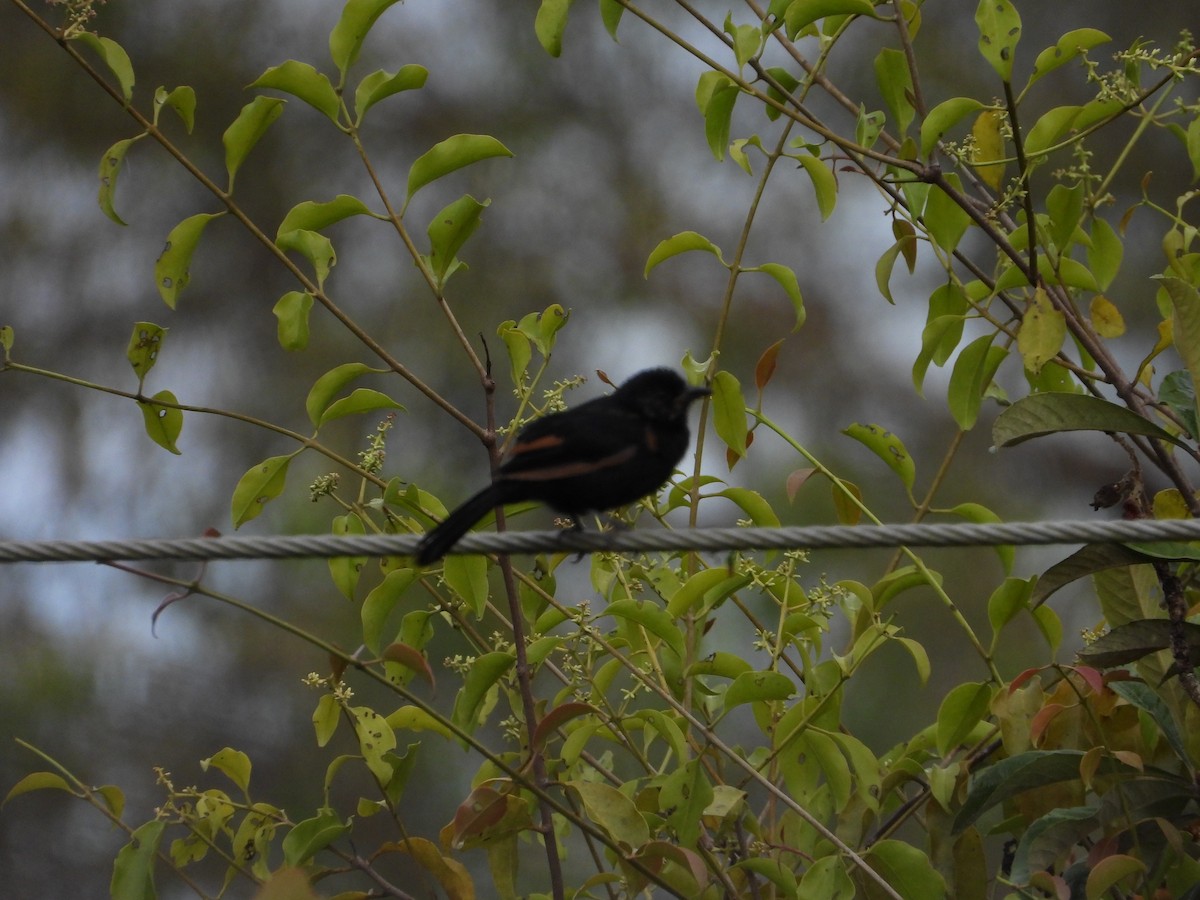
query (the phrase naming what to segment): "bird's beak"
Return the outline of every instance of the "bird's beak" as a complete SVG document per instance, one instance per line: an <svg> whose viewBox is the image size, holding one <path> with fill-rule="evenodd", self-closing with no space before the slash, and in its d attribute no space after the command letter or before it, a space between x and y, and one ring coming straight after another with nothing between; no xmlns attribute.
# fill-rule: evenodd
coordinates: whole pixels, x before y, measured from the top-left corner
<svg viewBox="0 0 1200 900"><path fill-rule="evenodd" d="M693 400L712 395L712 390L704 385L697 387L689 387L684 394L684 406L690 405Z"/></svg>

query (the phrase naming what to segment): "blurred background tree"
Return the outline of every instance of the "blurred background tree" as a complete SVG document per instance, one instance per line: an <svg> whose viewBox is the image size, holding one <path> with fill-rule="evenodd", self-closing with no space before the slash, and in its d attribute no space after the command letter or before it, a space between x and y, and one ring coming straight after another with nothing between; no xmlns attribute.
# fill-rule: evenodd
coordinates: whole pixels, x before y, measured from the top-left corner
<svg viewBox="0 0 1200 900"><path fill-rule="evenodd" d="M642 276L648 252L668 234L695 229L722 246L734 245L757 182L732 163L712 160L692 95L702 66L629 17L614 43L588 10L570 22L563 58L548 57L533 34L535 5L448 0L407 4L380 20L364 49L365 68L417 63L431 71L427 87L373 117L365 134L384 182L400 185L414 156L459 131L496 135L515 154L452 175L454 188L492 201L453 287L465 333L492 336L498 322L558 303L571 311L551 368L558 379L605 369L616 381L649 364L675 365L685 349L702 355L726 278L711 259L694 254ZM305 431L302 394L316 373L362 355L341 330L316 328L303 360L278 349L271 307L292 286L287 275L228 219L212 223L194 260L186 300L170 313L161 308L151 274L168 228L214 201L149 142L131 152L115 196L124 229L107 220L95 204L99 154L132 131L127 121L20 7L0 3L0 323L14 326L24 362L133 391L122 357L132 321L151 319L170 327L170 348L151 379L188 403L239 410ZM150 629L163 589L108 567L7 565L0 580L0 786L11 785L34 764L12 738L50 748L72 769L124 787L145 816L158 800L153 765L192 782L198 757L230 744L251 754L262 788L285 802L312 782L311 704L295 683L327 663L312 651L210 603L180 603ZM806 177L779 177L759 211L747 259L783 261L798 272L809 317L780 353L773 413L825 458L837 458L865 489L887 475L839 432L854 421L880 422L900 434L917 461L938 460L956 429L942 402L916 400L905 374L919 349L925 299L940 276L934 267L893 279L894 306L877 295L874 263L894 239L878 194L863 178L840 172L839 207L824 228ZM271 434L229 420L189 416L176 457L149 442L133 405L51 380L11 373L0 379L0 537L39 539L193 536L210 527L229 530L229 496L238 472L280 450ZM220 135L250 96L242 88L284 58L321 61L338 3L96 4L89 27L119 40L135 62L141 105L154 85L191 84L200 98L193 135L167 124L208 172L221 171ZM410 261L376 222L351 220L338 225L337 294L366 330L460 407L482 415L482 397ZM7 897L52 896L69 886L105 886L121 835L98 829L87 811L63 797L37 794L7 806L0 818L0 886ZM954 471L945 495L986 503L1008 520L1078 516L1098 486L1120 476L1126 461L1110 446L1065 438ZM240 203L259 222L275 222L312 192L370 195L370 182L350 147L312 110L293 102L288 126L268 132L239 178ZM205 579L351 647L357 643L357 616L329 585L323 561L214 564ZM447 498L465 496L487 471L484 454L417 392L392 392L414 415L401 415L389 445L389 465ZM933 641L935 681L922 690L901 659L863 674L846 714L876 751L903 737L937 708L946 686L966 677L952 653L939 658ZM1169 48L1194 17L1185 3L1134 17L1122 0L1083 4L1022 4L1025 42L1049 46L1066 27L1099 27L1122 49L1140 38ZM977 62L976 29L967 7L927 15L921 46L939 50L920 61L924 90L938 99L993 90ZM739 327L729 333L720 364L749 384L758 354L791 326L791 310L769 280L743 279L738 288ZM813 491L787 505L784 480L795 464L788 449L766 442L730 477L750 483L796 523L832 521L832 503ZM1164 132L1141 146L1139 163L1111 186L1116 210L1137 202L1146 171L1165 200L1192 178L1186 157ZM861 54L841 53L828 74L850 96L879 97L868 60L889 34L883 24L861 30ZM261 534L325 531L329 515L296 492L274 505L246 530ZM1146 277L1162 269L1158 238L1133 228L1115 293L1149 296ZM902 610L902 624L920 639L938 634L944 612L917 598ZM354 419L331 439L347 457L360 451L373 424ZM952 583L969 584L975 562L949 553L931 555ZM463 774L432 768L421 774L460 797ZM1042 570L1055 553L1029 550L1019 556L1018 575ZM850 566L844 555L827 554L812 568L835 578ZM445 200L418 196L409 214L423 223ZM738 108L735 135L760 128L759 111ZM1092 623L1097 613L1063 606L1068 630ZM702 46L708 37L680 12L674 27ZM909 716L877 716L903 690ZM899 498L873 506L886 518L909 512ZM817 112L846 120L829 98L813 96ZM978 455L990 442L982 427L965 438ZM1023 648L1013 640L1005 669L1021 668ZM321 472L319 462L306 459L295 485ZM193 565L154 567L187 578ZM39 8L50 19L81 7ZM983 595L968 615L984 620Z"/></svg>

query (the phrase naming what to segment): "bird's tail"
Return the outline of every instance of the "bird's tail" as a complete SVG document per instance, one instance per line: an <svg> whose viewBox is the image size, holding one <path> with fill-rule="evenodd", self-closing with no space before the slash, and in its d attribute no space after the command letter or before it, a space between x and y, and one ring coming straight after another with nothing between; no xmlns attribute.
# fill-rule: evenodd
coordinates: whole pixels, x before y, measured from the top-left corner
<svg viewBox="0 0 1200 900"><path fill-rule="evenodd" d="M502 491L494 484L482 490L451 512L444 521L427 533L418 545L415 560L419 566L428 565L443 557L458 540L492 509L505 502Z"/></svg>

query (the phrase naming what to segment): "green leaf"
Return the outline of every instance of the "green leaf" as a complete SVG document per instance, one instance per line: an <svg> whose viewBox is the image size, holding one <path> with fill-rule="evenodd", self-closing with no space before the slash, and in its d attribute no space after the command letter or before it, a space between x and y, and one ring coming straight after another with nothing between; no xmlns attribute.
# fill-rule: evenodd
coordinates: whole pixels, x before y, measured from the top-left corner
<svg viewBox="0 0 1200 900"><path fill-rule="evenodd" d="M738 487L729 487L718 492L712 496L722 496L732 501L748 515L754 524L759 527L779 527L780 521L771 506L761 494L751 489Z"/></svg>
<svg viewBox="0 0 1200 900"><path fill-rule="evenodd" d="M746 454L748 428L745 402L738 379L727 371L719 371L712 382L712 402L715 428L719 437L738 458Z"/></svg>
<svg viewBox="0 0 1200 900"><path fill-rule="evenodd" d="M1155 652L1172 649L1172 624L1167 618L1135 620L1113 628L1090 644L1078 653L1080 661L1086 665L1105 668L1127 665ZM1182 628L1185 641L1193 658L1200 656L1200 624L1184 622Z"/></svg>
<svg viewBox="0 0 1200 900"><path fill-rule="evenodd" d="M201 770L207 772L210 768L214 768L226 775L245 794L248 790L252 767L251 760L246 753L226 747L209 758L200 761Z"/></svg>
<svg viewBox="0 0 1200 900"><path fill-rule="evenodd" d="M282 250L295 250L305 257L313 266L318 286L322 288L331 269L336 263L336 255L331 242L325 235L312 231L298 229L280 234L274 243Z"/></svg>
<svg viewBox="0 0 1200 900"><path fill-rule="evenodd" d="M1022 579L1009 577L993 592L988 602L988 618L995 636L1022 610L1027 608L1036 578Z"/></svg>
<svg viewBox="0 0 1200 900"><path fill-rule="evenodd" d="M886 124L886 115L881 111L877 110L868 112L864 105L860 103L855 126L855 143L862 147L872 148Z"/></svg>
<svg viewBox="0 0 1200 900"><path fill-rule="evenodd" d="M766 71L770 78L767 91L769 97L778 103L786 107L791 101L791 97L799 86L799 80L786 69L781 67L770 67ZM782 114L780 110L773 106L767 106L765 113L769 121L776 121Z"/></svg>
<svg viewBox="0 0 1200 900"><path fill-rule="evenodd" d="M319 231L332 224L354 215L373 215L369 208L359 198L349 195L341 194L328 202L305 201L294 206L285 216L278 228L276 242L278 246L279 237L295 230Z"/></svg>
<svg viewBox="0 0 1200 900"><path fill-rule="evenodd" d="M225 214L221 212L209 214L201 213L188 217L174 227L168 235L162 252L155 263L155 282L161 297L170 308L174 309L179 293L189 284L191 258L206 226L211 220Z"/></svg>
<svg viewBox="0 0 1200 900"><path fill-rule="evenodd" d="M969 522L980 524L990 524L1002 522L1001 518L994 512L981 504L966 501L947 510L948 513L964 519ZM994 549L1006 573L1011 572L1015 557L1015 548L1011 545L995 545Z"/></svg>
<svg viewBox="0 0 1200 900"><path fill-rule="evenodd" d="M535 17L535 33L543 49L555 59L561 55L563 38L569 10L574 0L542 0Z"/></svg>
<svg viewBox="0 0 1200 900"><path fill-rule="evenodd" d="M730 37L739 71L752 59L758 56L763 47L764 35L761 26L752 24L734 25L731 14L727 14L723 29Z"/></svg>
<svg viewBox="0 0 1200 900"><path fill-rule="evenodd" d="M225 153L226 166L229 179L227 191L232 193L237 172L252 149L282 112L285 104L284 100L262 96L258 96L245 106L231 125L227 128L222 137Z"/></svg>
<svg viewBox="0 0 1200 900"><path fill-rule="evenodd" d="M358 58L364 40L379 16L398 0L348 0L337 23L330 33L329 44L331 58L344 79L346 72Z"/></svg>
<svg viewBox="0 0 1200 900"><path fill-rule="evenodd" d="M1095 544L1086 546L1052 566L1039 576L1030 598L1030 605L1036 607L1041 604L1060 588L1081 578L1112 568L1124 568L1146 562L1145 556L1120 544Z"/></svg>
<svg viewBox="0 0 1200 900"><path fill-rule="evenodd" d="M563 784L578 796L586 817L605 832L615 842L631 849L639 848L649 840L650 834L646 821L632 800L610 785L592 781L567 781Z"/></svg>
<svg viewBox="0 0 1200 900"><path fill-rule="evenodd" d="M1052 608L1046 605L1042 605L1033 609L1033 617L1047 644L1052 654L1056 653L1061 645L1063 633L1063 627L1061 621Z"/></svg>
<svg viewBox="0 0 1200 900"><path fill-rule="evenodd" d="M1104 219L1098 217L1093 220L1090 236L1091 242L1087 249L1088 264L1101 290L1106 290L1110 285L1119 271L1123 256L1123 243L1111 225Z"/></svg>
<svg viewBox="0 0 1200 900"><path fill-rule="evenodd" d="M728 687L723 698L726 711L746 703L764 701L785 701L796 693L796 689L791 679L778 672L766 671L756 672L752 671L739 674Z"/></svg>
<svg viewBox="0 0 1200 900"><path fill-rule="evenodd" d="M378 70L368 75L361 80L355 92L355 104L356 124L360 123L368 109L385 98L400 92L423 88L428 76L428 70L423 66L415 64L407 64L394 73Z"/></svg>
<svg viewBox="0 0 1200 900"><path fill-rule="evenodd" d="M443 568L443 577L448 587L465 602L479 620L484 615L489 594L489 587L487 577L487 559L480 555L468 555L460 554L446 557Z"/></svg>
<svg viewBox="0 0 1200 900"><path fill-rule="evenodd" d="M625 7L615 0L600 0L600 10L603 23L610 36L617 41L617 32L620 21L624 11Z"/></svg>
<svg viewBox="0 0 1200 900"><path fill-rule="evenodd" d="M993 692L991 684L966 682L959 684L950 691L940 705L937 718L937 745L939 753L945 756L957 747L975 727L988 714Z"/></svg>
<svg viewBox="0 0 1200 900"><path fill-rule="evenodd" d="M363 569L367 561L367 557L359 556L343 556L341 557L330 557L327 562L331 577L335 585L345 598L353 603L355 597L355 592ZM330 533L335 536L359 536L365 534L365 526L360 516L354 513L333 517Z"/></svg>
<svg viewBox="0 0 1200 900"><path fill-rule="evenodd" d="M1193 168L1193 182L1200 178L1200 116L1191 121L1185 133L1185 146Z"/></svg>
<svg viewBox="0 0 1200 900"><path fill-rule="evenodd" d="M439 287L443 287L450 274L456 270L456 254L480 224L482 211L490 204L490 200L480 201L469 195L465 195L444 208L433 217L427 229L431 249L428 260Z"/></svg>
<svg viewBox="0 0 1200 900"><path fill-rule="evenodd" d="M1042 51L1036 58L1027 88L1048 73L1064 65L1079 56L1082 52L1111 40L1108 34L1092 28L1082 28L1068 32L1058 39L1055 45Z"/></svg>
<svg viewBox="0 0 1200 900"><path fill-rule="evenodd" d="M922 348L913 366L912 375L914 386L919 394L923 394L923 383L929 364L933 362L940 366L948 360L961 339L964 323L964 316L960 314L954 315L941 315L930 319L922 333Z"/></svg>
<svg viewBox="0 0 1200 900"><path fill-rule="evenodd" d="M705 72L697 89L698 100L705 92L706 76L713 76L705 101L700 108L705 120L705 135L711 152L717 161L722 161L730 138L732 113L740 91L737 85L724 74L716 72Z"/></svg>
<svg viewBox="0 0 1200 900"><path fill-rule="evenodd" d="M975 18L980 33L979 48L981 53L1004 82L1011 82L1012 70L1016 47L1021 34L1021 20L1017 11L1009 0L979 0Z"/></svg>
<svg viewBox="0 0 1200 900"><path fill-rule="evenodd" d="M945 879L934 867L932 860L925 852L913 845L896 839L884 839L873 844L865 856L868 863L895 892L907 900L944 900L948 895Z"/></svg>
<svg viewBox="0 0 1200 900"><path fill-rule="evenodd" d="M1085 186L1081 181L1070 187L1057 183L1050 191L1046 199L1046 206L1049 219L1049 231L1052 242L1060 254L1067 254L1083 215Z"/></svg>
<svg viewBox="0 0 1200 900"><path fill-rule="evenodd" d="M667 611L673 620L692 612L694 607L700 607L693 612L696 616L702 616L717 603L748 583L744 576L731 576L729 570L717 567L700 570L686 580L673 595L668 598ZM744 668L749 669L748 662Z"/></svg>
<svg viewBox="0 0 1200 900"><path fill-rule="evenodd" d="M267 69L250 87L275 89L292 95L305 102L323 114L336 124L340 108L340 102L337 94L328 77L309 64L289 59L279 65Z"/></svg>
<svg viewBox="0 0 1200 900"><path fill-rule="evenodd" d="M468 669L464 680L464 684L455 699L451 721L468 734L472 734L480 723L481 713L486 699L493 686L511 670L516 662L515 656L509 653L494 651L478 656Z"/></svg>
<svg viewBox="0 0 1200 900"><path fill-rule="evenodd" d="M1056 357L1068 336L1064 314L1054 306L1045 290L1038 286L1022 318L1018 333L1017 345L1027 371L1037 375L1048 362Z"/></svg>
<svg viewBox="0 0 1200 900"><path fill-rule="evenodd" d="M178 404L177 397L166 389L155 394L149 401L139 399L137 402L143 416L145 429L149 437L158 445L177 455L181 455L175 443L181 433L183 422L183 412L174 406L163 406L163 402L170 404Z"/></svg>
<svg viewBox="0 0 1200 900"><path fill-rule="evenodd" d="M309 338L309 316L314 300L313 296L307 292L290 291L277 301L272 310L277 320L277 337L282 348L291 351L302 350L306 348Z"/></svg>
<svg viewBox="0 0 1200 900"><path fill-rule="evenodd" d="M1007 352L1004 348L992 346L995 334L988 334L974 340L961 351L954 365L949 386L948 399L950 410L960 428L965 431L972 429L977 420L984 394Z"/></svg>
<svg viewBox="0 0 1200 900"><path fill-rule="evenodd" d="M406 201L406 205L417 191L426 185L454 171L485 159L496 157L512 157L513 153L494 137L476 134L457 134L437 144L415 161L409 169Z"/></svg>
<svg viewBox="0 0 1200 900"><path fill-rule="evenodd" d="M712 786L705 775L704 765L696 758L686 762L664 779L659 795L660 808L668 812L667 824L675 833L678 847L695 850L702 828L701 820L705 810L712 801L714 794Z"/></svg>
<svg viewBox="0 0 1200 900"><path fill-rule="evenodd" d="M160 87L156 90L153 102L153 122L157 126L159 122L159 115L162 107L167 106L174 110L184 124L187 133L191 135L194 125L196 102L195 90L189 86L184 85L175 88L168 92L165 88Z"/></svg>
<svg viewBox="0 0 1200 900"><path fill-rule="evenodd" d="M1194 384L1200 383L1200 291L1188 282L1173 276L1159 278L1170 300L1173 311L1174 326L1173 331L1174 344Z"/></svg>
<svg viewBox="0 0 1200 900"><path fill-rule="evenodd" d="M380 783L387 784L393 775L393 766L388 757L397 745L395 734L390 722L374 710L365 707L347 707L347 711L352 717L360 749L368 768Z"/></svg>
<svg viewBox="0 0 1200 900"><path fill-rule="evenodd" d="M948 253L954 250L971 224L971 218L960 205L938 185L932 185L926 203L923 218L930 235L939 246ZM957 190L962 191L961 181L957 173L949 173L946 177L947 183Z"/></svg>
<svg viewBox="0 0 1200 900"><path fill-rule="evenodd" d="M232 520L235 529L258 516L265 504L279 495L284 488L288 467L295 454L288 454L269 458L249 469L240 479L234 490L231 505Z"/></svg>
<svg viewBox="0 0 1200 900"><path fill-rule="evenodd" d="M1107 683L1107 687L1127 701L1148 713L1158 726L1161 733L1181 762L1188 766L1190 757L1183 734L1175 718L1167 704L1155 690L1143 682L1135 681L1114 680Z"/></svg>
<svg viewBox="0 0 1200 900"><path fill-rule="evenodd" d="M855 423L844 429L842 433L861 443L882 460L895 472L910 493L915 482L915 464L900 438L878 425Z"/></svg>
<svg viewBox="0 0 1200 900"><path fill-rule="evenodd" d="M914 234L905 234L885 251L876 263L875 270L875 276L877 287L883 297L894 306L895 302L890 290L890 279L897 257L904 253L906 260L915 245L916 239Z"/></svg>
<svg viewBox="0 0 1200 900"><path fill-rule="evenodd" d="M885 47L876 56L873 64L877 85L895 123L895 131L898 136L903 137L916 114L910 99L913 95L913 85L910 72L904 52L897 49Z"/></svg>
<svg viewBox="0 0 1200 900"><path fill-rule="evenodd" d="M1025 154L1030 157L1040 154L1055 144L1058 140L1072 125L1079 116L1082 110L1081 106L1067 105L1054 108L1041 115L1025 136Z"/></svg>
<svg viewBox="0 0 1200 900"><path fill-rule="evenodd" d="M157 851L167 823L162 820L153 820L142 825L133 832L128 843L121 848L116 857L109 889L112 900L155 900L156 896L153 877Z"/></svg>
<svg viewBox="0 0 1200 900"><path fill-rule="evenodd" d="M868 0L795 0L786 7L785 20L788 37L794 39L799 31L816 21L833 15L859 15L877 17L873 4Z"/></svg>
<svg viewBox="0 0 1200 900"><path fill-rule="evenodd" d="M298 866L303 864L334 841L351 831L351 826L343 822L332 812L326 812L298 823L287 834L281 842L285 865ZM303 884L308 887L307 877Z"/></svg>
<svg viewBox="0 0 1200 900"><path fill-rule="evenodd" d="M514 386L522 386L525 382L525 374L532 357L531 338L517 326L517 322L508 319L498 327L497 334L504 341L510 360L510 377Z"/></svg>
<svg viewBox="0 0 1200 900"><path fill-rule="evenodd" d="M1079 780L1079 768L1085 753L1077 750L1059 750L1047 751L1031 750L1003 759L977 772L971 784L967 798L955 819L953 833L960 833L975 822L985 812L998 803L1010 800L1018 793L1066 781ZM1110 757L1101 762L1100 771L1104 774L1126 771L1127 767Z"/></svg>
<svg viewBox="0 0 1200 900"><path fill-rule="evenodd" d="M1200 422L1197 415L1197 401L1195 387L1191 374L1185 370L1177 370L1164 376L1158 389L1158 401L1176 414L1189 434L1194 437L1200 436Z"/></svg>
<svg viewBox="0 0 1200 900"><path fill-rule="evenodd" d="M127 347L127 358L137 376L140 385L148 373L155 365L168 329L149 322L136 322Z"/></svg>
<svg viewBox="0 0 1200 900"><path fill-rule="evenodd" d="M761 272L773 278L785 291L794 308L795 321L792 331L797 331L804 323L806 319L806 313L797 277L793 269L785 265L774 263L765 263L755 267L743 269L747 272Z"/></svg>
<svg viewBox="0 0 1200 900"><path fill-rule="evenodd" d="M685 231L676 234L660 242L651 253L648 258L644 271L644 277L648 277L651 270L667 259L685 252L698 250L712 253L720 261L722 265L726 265L723 259L719 248L703 235L693 231Z"/></svg>
<svg viewBox="0 0 1200 900"><path fill-rule="evenodd" d="M1100 398L1081 394L1055 392L1030 395L1017 401L998 416L993 427L993 441L996 446L1003 447L1013 446L1029 439L1066 431L1100 431L1142 435L1186 447L1184 443L1159 426L1122 406Z"/></svg>
<svg viewBox="0 0 1200 900"><path fill-rule="evenodd" d="M730 867L734 870L750 872L767 880L780 891L779 896L787 898L812 897L827 897L834 900L835 895L828 893L823 889L824 881L816 892L802 894L795 873L780 859L772 857L753 857L742 859ZM811 870L816 866L810 866L806 871L803 881L806 886L809 882ZM854 888L850 883L850 893L845 896L854 897ZM846 878L844 867L839 867L842 877ZM829 857L817 863L832 859ZM841 895L837 895L837 900L841 900Z"/></svg>
<svg viewBox="0 0 1200 900"><path fill-rule="evenodd" d="M358 388L348 396L335 401L328 406L322 414L318 424L322 425L335 419L380 409L405 409L402 405L386 395L376 390L364 388Z"/></svg>
<svg viewBox="0 0 1200 900"><path fill-rule="evenodd" d="M1086 882L1086 890L1088 898L1101 898L1109 895L1110 890L1116 888L1119 884L1135 875L1144 874L1147 870L1146 863L1134 856L1118 853L1106 857L1097 862L1088 874Z"/></svg>
<svg viewBox="0 0 1200 900"><path fill-rule="evenodd" d="M119 141L107 149L102 157L99 168L99 180L98 203L105 215L117 224L122 225L128 224L116 213L113 202L119 174L128 149L145 135L140 135L136 137Z"/></svg>
<svg viewBox="0 0 1200 900"><path fill-rule="evenodd" d="M319 747L324 747L335 732L341 717L341 708L334 694L327 693L322 695L313 714L312 719L314 725L316 740Z"/></svg>
<svg viewBox="0 0 1200 900"><path fill-rule="evenodd" d="M973 98L963 97L955 97L942 102L929 111L921 126L920 135L920 144L922 156L926 158L930 157L937 144L949 130L970 114L983 108L983 104Z"/></svg>
<svg viewBox="0 0 1200 900"><path fill-rule="evenodd" d="M648 601L634 600L620 600L609 604L604 614L632 622L661 639L681 660L685 658L685 643L682 633L672 620L667 611L657 604Z"/></svg>
<svg viewBox="0 0 1200 900"><path fill-rule="evenodd" d="M9 790L0 806L6 805L12 799L23 794L41 790L60 790L74 794L72 788L62 776L55 773L42 771L28 774L22 778Z"/></svg>
<svg viewBox="0 0 1200 900"><path fill-rule="evenodd" d="M131 102L135 78L131 62L127 52L114 40L85 31L72 35L68 40L81 43L96 52L118 81L123 98L127 103Z"/></svg>
<svg viewBox="0 0 1200 900"><path fill-rule="evenodd" d="M362 363L348 363L336 367L323 374L313 385L306 399L306 411L314 427L319 426L325 412L333 401L335 395L352 381L368 373L379 373L386 370L374 369Z"/></svg>
<svg viewBox="0 0 1200 900"><path fill-rule="evenodd" d="M817 156L813 154L801 153L797 158L812 182L822 220L827 220L835 209L837 200L837 184L835 176L828 166Z"/></svg>

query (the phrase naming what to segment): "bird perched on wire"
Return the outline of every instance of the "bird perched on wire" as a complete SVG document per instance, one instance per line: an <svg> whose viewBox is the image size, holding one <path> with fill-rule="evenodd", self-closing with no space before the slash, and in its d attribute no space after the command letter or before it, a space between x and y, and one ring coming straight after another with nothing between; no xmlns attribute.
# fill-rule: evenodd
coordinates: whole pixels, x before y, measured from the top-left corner
<svg viewBox="0 0 1200 900"><path fill-rule="evenodd" d="M489 485L466 501L421 540L416 553L417 564L427 565L441 558L474 525L496 506L536 500L571 518L577 528L581 514L609 510L635 501L661 488L684 455L689 442L687 415L691 402L712 392L706 387L690 387L676 371L656 367L633 375L612 394L536 420L520 431Z"/></svg>

